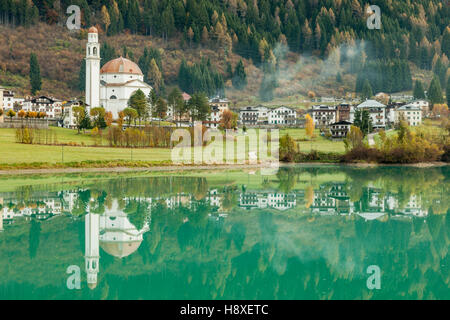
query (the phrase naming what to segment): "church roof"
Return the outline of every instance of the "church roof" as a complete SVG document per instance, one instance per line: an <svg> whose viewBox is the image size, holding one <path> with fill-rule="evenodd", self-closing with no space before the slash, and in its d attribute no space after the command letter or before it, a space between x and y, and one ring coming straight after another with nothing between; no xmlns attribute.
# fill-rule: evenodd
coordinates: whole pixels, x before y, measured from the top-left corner
<svg viewBox="0 0 450 320"><path fill-rule="evenodd" d="M142 85L140 87L144 86L150 88L152 87L146 83L145 82L138 79L132 79L134 80L130 80L123 83L107 83L103 81L101 81L101 86L110 87L119 87L126 86L133 83L134 81Z"/></svg>
<svg viewBox="0 0 450 320"><path fill-rule="evenodd" d="M98 31L96 27L93 26L89 28L88 33L98 33Z"/></svg>
<svg viewBox="0 0 450 320"><path fill-rule="evenodd" d="M142 71L141 70L138 65L130 60L127 59L122 57L119 57L108 62L101 68L100 72L101 74L110 73L119 73L132 74L143 75Z"/></svg>
<svg viewBox="0 0 450 320"><path fill-rule="evenodd" d="M134 240L136 241L118 242L101 242L101 246L104 251L111 255L115 257L122 258L127 256L135 252L139 247L142 241L143 240Z"/></svg>

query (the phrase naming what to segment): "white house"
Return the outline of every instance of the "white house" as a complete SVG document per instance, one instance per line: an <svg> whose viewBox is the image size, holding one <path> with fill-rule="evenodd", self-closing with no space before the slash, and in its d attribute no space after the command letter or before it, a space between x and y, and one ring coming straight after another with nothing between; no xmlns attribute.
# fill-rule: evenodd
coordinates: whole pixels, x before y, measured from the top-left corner
<svg viewBox="0 0 450 320"><path fill-rule="evenodd" d="M222 99L218 97L215 98L211 99L210 98L209 103L211 108L211 112L207 122L206 120L205 124L206 126L212 128L218 128L219 126L222 115L225 111L229 110L229 101L226 99Z"/></svg>
<svg viewBox="0 0 450 320"><path fill-rule="evenodd" d="M315 126L320 127L328 126L331 124L335 123L337 120L337 114L336 107L332 106L324 105L315 105L307 112L310 114Z"/></svg>
<svg viewBox="0 0 450 320"><path fill-rule="evenodd" d="M395 123L399 123L401 119L402 120L406 121L410 126L417 126L422 124L422 109L421 107L410 104L396 108L395 111Z"/></svg>
<svg viewBox="0 0 450 320"><path fill-rule="evenodd" d="M241 124L246 125L268 124L268 117L269 109L266 107L261 106L253 107L252 108L251 106L240 109L239 114L239 120Z"/></svg>
<svg viewBox="0 0 450 320"><path fill-rule="evenodd" d="M337 122L330 125L330 129L332 137L335 139L342 139L346 137L349 131L352 124L351 122L346 121L342 120L342 121Z"/></svg>
<svg viewBox="0 0 450 320"><path fill-rule="evenodd" d="M282 106L277 108L273 109L268 112L268 124L281 125L294 125L296 122L296 116L297 114L295 110L287 107Z"/></svg>
<svg viewBox="0 0 450 320"><path fill-rule="evenodd" d="M5 111L10 110L18 111L21 109L25 99L23 98L16 97L14 92L9 90L7 90L3 92L3 96L2 101L3 103L3 107ZM15 110L14 109L14 105L17 103L17 104L21 107Z"/></svg>
<svg viewBox="0 0 450 320"><path fill-rule="evenodd" d="M60 119L62 116L62 101L48 96L39 96L34 98L23 101L22 110L29 112L29 111L38 112L42 112L46 114L46 118L51 119Z"/></svg>
<svg viewBox="0 0 450 320"><path fill-rule="evenodd" d="M356 107L356 110L367 110L369 113L370 118L372 122L372 125L374 129L379 129L383 128L383 130L386 126L386 116L385 112L386 106L383 104L377 101L373 100L366 100L366 101L360 104Z"/></svg>
<svg viewBox="0 0 450 320"><path fill-rule="evenodd" d="M411 105L415 107L420 107L422 111L422 117L426 117L429 115L430 111L430 106L428 101L424 100L416 100L411 102L407 105Z"/></svg>

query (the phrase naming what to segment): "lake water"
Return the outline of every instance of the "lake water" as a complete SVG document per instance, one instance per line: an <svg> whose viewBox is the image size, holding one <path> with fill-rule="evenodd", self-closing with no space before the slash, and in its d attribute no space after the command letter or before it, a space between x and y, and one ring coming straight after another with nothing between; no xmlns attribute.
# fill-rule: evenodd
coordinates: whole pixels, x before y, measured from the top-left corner
<svg viewBox="0 0 450 320"><path fill-rule="evenodd" d="M249 170L213 171L209 172L100 174L16 177L0 178L0 299L387 299L450 299L449 247L450 241L449 189L450 167L420 169L403 167L359 168L332 166L300 166L283 168L271 173Z"/></svg>

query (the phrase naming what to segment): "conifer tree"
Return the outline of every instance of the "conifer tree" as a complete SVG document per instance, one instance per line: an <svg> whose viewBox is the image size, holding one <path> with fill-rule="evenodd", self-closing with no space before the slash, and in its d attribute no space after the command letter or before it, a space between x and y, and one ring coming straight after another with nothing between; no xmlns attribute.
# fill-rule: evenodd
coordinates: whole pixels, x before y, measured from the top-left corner
<svg viewBox="0 0 450 320"><path fill-rule="evenodd" d="M234 74L232 80L233 85L236 89L241 90L245 88L247 84L247 77L242 59L241 59L237 65L235 69Z"/></svg>
<svg viewBox="0 0 450 320"><path fill-rule="evenodd" d="M414 98L417 99L425 99L425 95L423 86L421 81L420 80L416 80L414 87L413 94Z"/></svg>
<svg viewBox="0 0 450 320"><path fill-rule="evenodd" d="M31 53L30 58L30 72L29 74L30 78L31 92L34 96L40 89L41 91L42 82L39 63L37 59L37 56L33 53Z"/></svg>
<svg viewBox="0 0 450 320"><path fill-rule="evenodd" d="M437 77L434 77L430 84L430 86L427 94L430 101L432 105L437 104L443 103L444 101L442 94L442 90L440 84L440 82Z"/></svg>

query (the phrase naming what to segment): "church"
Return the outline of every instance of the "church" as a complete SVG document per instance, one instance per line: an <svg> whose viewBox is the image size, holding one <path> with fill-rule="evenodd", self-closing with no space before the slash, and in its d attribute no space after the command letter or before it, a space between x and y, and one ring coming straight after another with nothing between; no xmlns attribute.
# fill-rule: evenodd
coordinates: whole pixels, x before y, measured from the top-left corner
<svg viewBox="0 0 450 320"><path fill-rule="evenodd" d="M112 60L106 63L100 68L100 46L98 40L98 31L95 27L91 27L88 31L88 40L86 48L86 99L85 101L89 108L104 107L106 111L112 112L114 118L118 118L118 113L129 106L127 104L131 95L136 91L140 89L147 97L153 88L143 81L144 76L138 65L128 59L121 57Z"/></svg>

